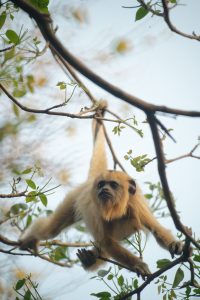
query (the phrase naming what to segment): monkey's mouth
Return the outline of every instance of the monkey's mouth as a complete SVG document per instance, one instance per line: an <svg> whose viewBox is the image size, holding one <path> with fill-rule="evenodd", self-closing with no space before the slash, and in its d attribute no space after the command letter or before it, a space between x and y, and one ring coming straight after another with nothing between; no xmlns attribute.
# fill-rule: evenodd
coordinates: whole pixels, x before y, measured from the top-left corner
<svg viewBox="0 0 200 300"><path fill-rule="evenodd" d="M105 201L112 200L113 197L112 194L107 191L102 191L98 194L98 198L101 200Z"/></svg>

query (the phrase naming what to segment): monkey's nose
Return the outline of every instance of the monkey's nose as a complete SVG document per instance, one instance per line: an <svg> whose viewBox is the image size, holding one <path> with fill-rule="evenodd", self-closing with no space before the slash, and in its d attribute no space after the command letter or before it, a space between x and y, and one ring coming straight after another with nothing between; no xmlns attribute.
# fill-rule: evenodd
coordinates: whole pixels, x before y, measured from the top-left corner
<svg viewBox="0 0 200 300"><path fill-rule="evenodd" d="M109 189L107 188L102 188L101 192L109 193Z"/></svg>

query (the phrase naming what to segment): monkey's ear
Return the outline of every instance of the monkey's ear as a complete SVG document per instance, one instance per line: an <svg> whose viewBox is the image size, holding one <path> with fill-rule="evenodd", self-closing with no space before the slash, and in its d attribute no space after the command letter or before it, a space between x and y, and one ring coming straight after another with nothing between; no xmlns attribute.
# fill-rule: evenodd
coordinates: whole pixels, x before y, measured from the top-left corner
<svg viewBox="0 0 200 300"><path fill-rule="evenodd" d="M128 190L130 194L134 195L136 191L136 184L134 180L132 179L130 179L129 182L129 189Z"/></svg>

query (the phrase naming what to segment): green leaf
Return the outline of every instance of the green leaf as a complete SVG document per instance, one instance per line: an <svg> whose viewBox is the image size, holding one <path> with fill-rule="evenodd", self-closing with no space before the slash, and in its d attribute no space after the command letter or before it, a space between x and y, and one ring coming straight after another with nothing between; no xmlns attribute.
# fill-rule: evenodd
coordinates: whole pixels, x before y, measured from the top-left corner
<svg viewBox="0 0 200 300"><path fill-rule="evenodd" d="M36 189L36 184L30 179L26 179L26 182L28 186L34 190Z"/></svg>
<svg viewBox="0 0 200 300"><path fill-rule="evenodd" d="M177 296L174 290L172 288L171 292L171 296L172 300L174 297L176 300Z"/></svg>
<svg viewBox="0 0 200 300"><path fill-rule="evenodd" d="M32 172L32 168L29 168L25 169L25 170L20 173L22 174L28 174Z"/></svg>
<svg viewBox="0 0 200 300"><path fill-rule="evenodd" d="M17 98L23 97L26 93L26 89L24 88L20 89L14 89L13 94L14 97L19 97Z"/></svg>
<svg viewBox="0 0 200 300"><path fill-rule="evenodd" d="M15 215L19 213L19 212L27 209L29 207L24 203L16 203L18 204L14 204L10 209L10 212Z"/></svg>
<svg viewBox="0 0 200 300"><path fill-rule="evenodd" d="M17 290L21 289L24 285L26 280L24 279L20 279L22 280L18 280L18 282L16 284L15 289Z"/></svg>
<svg viewBox="0 0 200 300"><path fill-rule="evenodd" d="M44 13L48 13L48 8L49 0L38 0L40 1L36 0L30 0L30 1L34 7L40 11L40 12Z"/></svg>
<svg viewBox="0 0 200 300"><path fill-rule="evenodd" d="M6 34L6 36L9 40L11 42L15 44L15 45L19 44L20 39L19 38L19 37L15 31L8 29L10 30L7 30L5 34Z"/></svg>
<svg viewBox="0 0 200 300"><path fill-rule="evenodd" d="M5 11L1 13L3 14L0 15L0 30L2 28L5 22L6 18L6 16L7 16Z"/></svg>
<svg viewBox="0 0 200 300"><path fill-rule="evenodd" d="M121 286L124 284L124 279L122 275L120 275L117 280L118 281L118 285Z"/></svg>
<svg viewBox="0 0 200 300"><path fill-rule="evenodd" d="M67 258L66 253L66 247L64 247L60 246L56 248L54 254L54 259L57 261L59 261L63 259Z"/></svg>
<svg viewBox="0 0 200 300"><path fill-rule="evenodd" d="M40 194L39 197L43 205L46 207L48 202L47 198L45 194Z"/></svg>
<svg viewBox="0 0 200 300"><path fill-rule="evenodd" d="M184 273L181 268L178 268L176 272L172 288L176 288L180 283L183 279L184 277Z"/></svg>
<svg viewBox="0 0 200 300"><path fill-rule="evenodd" d="M36 191L33 191L29 192L26 198L26 203L27 203L31 202L36 201L36 197L37 193Z"/></svg>
<svg viewBox="0 0 200 300"><path fill-rule="evenodd" d="M109 270L104 270L102 269L98 271L98 276L101 277L106 277L104 276L108 275L109 271L110 273L111 268L107 269Z"/></svg>
<svg viewBox="0 0 200 300"><path fill-rule="evenodd" d="M108 292L100 292L98 293L91 293L90 295L94 296L102 300L109 300L111 296L112 295Z"/></svg>
<svg viewBox="0 0 200 300"><path fill-rule="evenodd" d="M194 255L194 256L193 260L197 262L200 262L200 255Z"/></svg>
<svg viewBox="0 0 200 300"><path fill-rule="evenodd" d="M31 294L30 290L27 290L24 296L24 300L31 300Z"/></svg>
<svg viewBox="0 0 200 300"><path fill-rule="evenodd" d="M188 299L189 297L191 292L191 288L192 287L188 286L187 285L185 293L187 297Z"/></svg>
<svg viewBox="0 0 200 300"><path fill-rule="evenodd" d="M161 291L161 287L163 286L159 285L158 285L157 289L158 287L158 293L160 296Z"/></svg>
<svg viewBox="0 0 200 300"><path fill-rule="evenodd" d="M196 289L195 289L192 291L196 293L195 294L199 295L200 293L200 288Z"/></svg>
<svg viewBox="0 0 200 300"><path fill-rule="evenodd" d="M137 11L136 13L135 20L136 21L140 20L145 17L148 13L149 11L143 7L140 7Z"/></svg>
<svg viewBox="0 0 200 300"><path fill-rule="evenodd" d="M167 293L163 296L163 300L167 300Z"/></svg>
<svg viewBox="0 0 200 300"><path fill-rule="evenodd" d="M133 285L134 289L138 288L138 280L136 278L133 283Z"/></svg>
<svg viewBox="0 0 200 300"><path fill-rule="evenodd" d="M28 215L26 223L26 229L32 222L32 216L30 215Z"/></svg>
<svg viewBox="0 0 200 300"><path fill-rule="evenodd" d="M19 117L20 115L20 111L17 105L13 104L12 107L14 113L16 117Z"/></svg>
<svg viewBox="0 0 200 300"><path fill-rule="evenodd" d="M159 268L160 269L165 267L171 263L172 262L168 259L160 259L162 260L158 260L157 263L157 268Z"/></svg>
<svg viewBox="0 0 200 300"><path fill-rule="evenodd" d="M112 275L114 274L109 274L107 278L108 280L112 280L114 276Z"/></svg>
<svg viewBox="0 0 200 300"><path fill-rule="evenodd" d="M15 54L15 48L13 48L10 50L5 52L4 57L4 61L7 61L13 58Z"/></svg>

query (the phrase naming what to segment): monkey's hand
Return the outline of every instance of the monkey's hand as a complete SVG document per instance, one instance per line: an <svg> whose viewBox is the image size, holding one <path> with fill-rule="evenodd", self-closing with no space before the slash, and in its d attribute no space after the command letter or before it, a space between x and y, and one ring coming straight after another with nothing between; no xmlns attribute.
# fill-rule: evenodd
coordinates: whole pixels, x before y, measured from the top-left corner
<svg viewBox="0 0 200 300"><path fill-rule="evenodd" d="M87 250L83 248L84 249L79 249L77 253L78 258L79 258L84 268L87 269L89 268L96 263L97 257L93 251L89 250Z"/></svg>
<svg viewBox="0 0 200 300"><path fill-rule="evenodd" d="M151 270L150 272L148 265L145 263L140 259L139 258L137 262L133 267L133 271L136 272L136 273L138 277L141 276L144 281L151 273Z"/></svg>
<svg viewBox="0 0 200 300"><path fill-rule="evenodd" d="M172 257L173 259L174 257L174 255L181 255L183 252L184 244L180 241L176 241L172 242L169 246L169 251Z"/></svg>

